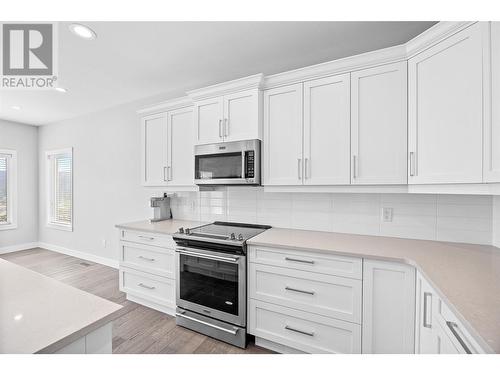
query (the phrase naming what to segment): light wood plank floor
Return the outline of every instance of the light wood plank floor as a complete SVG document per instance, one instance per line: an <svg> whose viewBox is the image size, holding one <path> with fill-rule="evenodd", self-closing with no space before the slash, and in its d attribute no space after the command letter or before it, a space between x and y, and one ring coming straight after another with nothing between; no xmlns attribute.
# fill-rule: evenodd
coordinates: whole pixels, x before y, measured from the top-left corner
<svg viewBox="0 0 500 375"><path fill-rule="evenodd" d="M271 353L267 350L250 343L244 350L175 325L174 317L126 300L124 293L120 292L118 286L118 270L92 262L39 248L0 255L2 258L77 288L88 292L124 306L123 313L114 323L113 330L113 353L207 353L211 354L222 353L249 353Z"/></svg>

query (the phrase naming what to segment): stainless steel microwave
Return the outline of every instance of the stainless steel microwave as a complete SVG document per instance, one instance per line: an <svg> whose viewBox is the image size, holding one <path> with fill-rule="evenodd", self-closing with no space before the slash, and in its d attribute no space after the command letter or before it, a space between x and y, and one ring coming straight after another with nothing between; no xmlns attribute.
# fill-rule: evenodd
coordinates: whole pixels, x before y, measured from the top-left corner
<svg viewBox="0 0 500 375"><path fill-rule="evenodd" d="M259 139L242 141L228 142L195 146L195 183L199 185L260 185L261 178L260 167L260 157L261 143Z"/></svg>

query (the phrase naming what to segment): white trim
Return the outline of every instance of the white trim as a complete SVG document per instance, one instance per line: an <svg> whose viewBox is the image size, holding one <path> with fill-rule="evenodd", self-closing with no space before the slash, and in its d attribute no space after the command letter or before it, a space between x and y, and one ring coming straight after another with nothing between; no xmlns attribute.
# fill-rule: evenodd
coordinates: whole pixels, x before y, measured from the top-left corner
<svg viewBox="0 0 500 375"><path fill-rule="evenodd" d="M189 107L194 105L192 100L188 95L183 97L177 98L165 101L137 110L136 113L143 115L150 115L163 112Z"/></svg>
<svg viewBox="0 0 500 375"><path fill-rule="evenodd" d="M442 21L429 28L406 43L406 55L408 59L415 55L420 53L456 33L472 25L477 22L456 22Z"/></svg>
<svg viewBox="0 0 500 375"><path fill-rule="evenodd" d="M8 230L17 229L18 225L18 174L17 151L8 149L0 149L0 154L10 156L8 160L7 167L7 224L0 224L0 231L4 230Z"/></svg>
<svg viewBox="0 0 500 375"><path fill-rule="evenodd" d="M73 147L68 148L45 151L45 162L46 166L45 170L46 186L46 227L59 230L69 231L73 231L74 213L74 178ZM58 223L52 220L53 216L53 204L52 206L53 199L52 194L54 193L53 188L53 183L52 178L54 177L52 168L51 157L60 154L71 154L71 175L72 179L71 184L71 224L66 224Z"/></svg>
<svg viewBox="0 0 500 375"><path fill-rule="evenodd" d="M226 95L232 93L250 89L261 89L264 78L263 73L259 73L251 76L245 77L230 81L221 83L198 89L192 90L187 92L188 96L192 98L192 100L196 101L214 97Z"/></svg>
<svg viewBox="0 0 500 375"><path fill-rule="evenodd" d="M292 84L339 74L346 73L367 68L406 60L406 48L404 44L347 57L327 62L301 68L268 76L265 78L264 89L272 88Z"/></svg>
<svg viewBox="0 0 500 375"><path fill-rule="evenodd" d="M39 247L39 246L38 242L32 242L30 243L19 244L2 247L0 249L0 254L5 254L13 252L31 249Z"/></svg>
<svg viewBox="0 0 500 375"><path fill-rule="evenodd" d="M99 256L88 253L82 251L69 249L61 246L49 244L47 243L39 242L37 247L56 252L71 256L89 261L100 264L117 269L119 268L119 261L112 259Z"/></svg>
<svg viewBox="0 0 500 375"><path fill-rule="evenodd" d="M323 186L301 185L294 186L278 185L264 185L264 192L274 193L272 192L303 193L408 193L408 185L333 185L329 186L327 185Z"/></svg>

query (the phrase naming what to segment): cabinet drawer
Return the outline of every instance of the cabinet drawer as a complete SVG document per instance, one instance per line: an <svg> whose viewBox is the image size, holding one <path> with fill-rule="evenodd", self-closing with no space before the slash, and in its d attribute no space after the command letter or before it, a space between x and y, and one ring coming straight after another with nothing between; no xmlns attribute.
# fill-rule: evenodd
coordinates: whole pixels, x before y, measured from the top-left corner
<svg viewBox="0 0 500 375"><path fill-rule="evenodd" d="M472 354L481 353L485 353L485 352L478 343L467 330L461 322L450 309L443 300L437 297L437 308L435 311L434 319L441 325L443 331L445 331L450 340L460 353L468 353Z"/></svg>
<svg viewBox="0 0 500 375"><path fill-rule="evenodd" d="M253 263L257 263L308 271L313 272L358 279L362 279L362 258L347 257L334 255L327 255L315 252L291 250L282 248L269 248L258 246L251 246L249 249L249 261Z"/></svg>
<svg viewBox="0 0 500 375"><path fill-rule="evenodd" d="M126 241L145 244L155 246L164 247L174 249L175 247L175 243L171 236L166 235L162 235L153 233L141 232L120 229L120 239Z"/></svg>
<svg viewBox="0 0 500 375"><path fill-rule="evenodd" d="M125 267L121 267L119 272L120 280L120 290L124 292L152 302L161 305L174 308L175 306L175 280L150 274Z"/></svg>
<svg viewBox="0 0 500 375"><path fill-rule="evenodd" d="M175 278L175 251L171 249L162 248L124 241L120 241L120 265L133 268L169 278Z"/></svg>
<svg viewBox="0 0 500 375"><path fill-rule="evenodd" d="M285 268L252 263L249 266L249 294L251 298L313 313L357 323L361 323L361 298L362 282L358 280Z"/></svg>
<svg viewBox="0 0 500 375"><path fill-rule="evenodd" d="M256 336L309 353L361 353L361 325L350 323L313 314L303 312L251 299L250 303L249 328L250 333Z"/></svg>

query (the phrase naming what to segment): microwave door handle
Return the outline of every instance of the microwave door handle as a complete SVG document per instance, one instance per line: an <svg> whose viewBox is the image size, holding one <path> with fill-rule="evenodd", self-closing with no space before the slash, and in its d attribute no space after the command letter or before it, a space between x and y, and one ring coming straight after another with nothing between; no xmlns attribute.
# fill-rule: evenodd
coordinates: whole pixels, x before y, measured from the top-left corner
<svg viewBox="0 0 500 375"><path fill-rule="evenodd" d="M241 156L242 154L242 169L241 178L244 179L246 178L246 160L245 151L242 151Z"/></svg>

